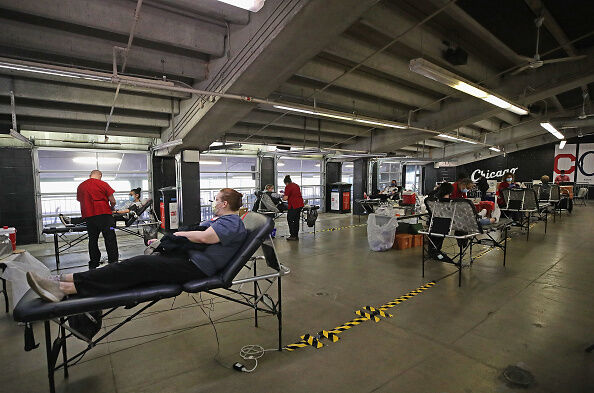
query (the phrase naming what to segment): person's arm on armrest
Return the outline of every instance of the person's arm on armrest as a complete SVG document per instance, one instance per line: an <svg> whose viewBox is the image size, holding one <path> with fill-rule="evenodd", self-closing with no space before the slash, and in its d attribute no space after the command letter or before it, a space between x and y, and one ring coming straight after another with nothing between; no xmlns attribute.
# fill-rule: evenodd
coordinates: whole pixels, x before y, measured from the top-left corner
<svg viewBox="0 0 594 393"><path fill-rule="evenodd" d="M211 244L215 244L220 242L220 239L217 234L211 226L204 231L189 231L175 232L174 235L181 236L185 237L192 242L196 243Z"/></svg>
<svg viewBox="0 0 594 393"><path fill-rule="evenodd" d="M114 194L112 194L108 196L108 199L110 204L112 208L112 210L115 205L116 205L116 201L114 196L112 195Z"/></svg>

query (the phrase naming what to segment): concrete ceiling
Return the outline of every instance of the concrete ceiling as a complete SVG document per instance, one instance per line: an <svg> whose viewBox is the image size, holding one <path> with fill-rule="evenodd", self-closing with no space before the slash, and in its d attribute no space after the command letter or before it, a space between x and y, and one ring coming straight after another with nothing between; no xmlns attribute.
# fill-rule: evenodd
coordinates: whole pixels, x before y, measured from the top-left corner
<svg viewBox="0 0 594 393"><path fill-rule="evenodd" d="M577 120L585 98L585 112L592 113L591 99L594 88L594 36L589 18L594 12L593 2L571 0L564 7L551 0L504 0L492 2L433 0L268 0L260 12L251 13L214 0L143 0L126 64L125 74L172 81L179 86L312 106L410 124L415 127L458 134L512 150L550 142L549 135L537 122L552 119L557 126L579 127L566 133L589 132L593 122ZM115 84L0 70L0 127L7 130L10 118L9 91L15 91L17 121L22 130L102 134L112 103L115 107L108 134L184 140L184 147L204 149L216 140L346 149L402 154L434 160L467 161L493 154L485 145L448 142L423 131L375 129L352 123L282 112L268 105L158 90L123 87L114 103ZM112 73L113 46L126 47L134 21L136 0L64 0L56 4L31 0L0 0L1 57ZM409 71L408 61L419 56L530 108L531 115L520 117ZM544 16L539 52L544 59L583 55L588 57L576 61L550 64L512 76L510 71L526 64L534 54L536 34L534 18ZM460 47L469 54L466 64L452 66L442 54L449 47Z"/></svg>

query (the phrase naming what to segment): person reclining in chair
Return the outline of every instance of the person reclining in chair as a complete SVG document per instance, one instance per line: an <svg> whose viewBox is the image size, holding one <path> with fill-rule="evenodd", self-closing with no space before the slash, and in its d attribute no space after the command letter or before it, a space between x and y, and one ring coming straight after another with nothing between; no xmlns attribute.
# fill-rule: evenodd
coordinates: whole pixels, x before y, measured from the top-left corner
<svg viewBox="0 0 594 393"><path fill-rule="evenodd" d="M274 186L270 184L265 186L264 191L256 193L258 198L254 205L253 211L260 212L264 213L264 211L277 213L283 212L287 210L287 204L284 202L279 194L274 192Z"/></svg>
<svg viewBox="0 0 594 393"><path fill-rule="evenodd" d="M141 188L130 189L129 196L129 202L124 205L123 209L118 210L111 212L115 220L127 220L129 217L129 213L137 211L141 209L143 205L141 198ZM66 226L83 224L86 220L82 217L70 217L59 214L60 221Z"/></svg>
<svg viewBox="0 0 594 393"><path fill-rule="evenodd" d="M45 301L58 302L68 295L76 294L86 297L123 290L145 284L179 284L212 276L223 269L243 244L247 236L247 231L238 213L242 203L242 194L231 188L222 188L213 202L214 218L203 222L199 225L207 227L205 231L194 231L176 232L175 236L182 236L194 243L209 245L204 251L194 250L186 255L140 255L96 269L79 273L59 275L56 279L42 277L32 272L27 272L27 280L31 288Z"/></svg>

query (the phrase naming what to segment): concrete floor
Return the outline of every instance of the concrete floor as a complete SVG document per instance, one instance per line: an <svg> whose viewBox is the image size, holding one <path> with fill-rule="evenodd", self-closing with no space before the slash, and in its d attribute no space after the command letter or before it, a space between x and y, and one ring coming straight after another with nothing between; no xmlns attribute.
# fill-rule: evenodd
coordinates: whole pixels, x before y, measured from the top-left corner
<svg viewBox="0 0 594 393"><path fill-rule="evenodd" d="M340 340L317 350L310 347L291 352L266 352L254 374L243 374L230 369L242 346L255 343L273 349L276 343L276 319L263 316L258 329L253 327L253 313L236 304L214 300L213 320L222 319L216 325L220 346L218 356L215 335L204 314L187 294L162 302L89 353L65 381L60 372L56 374L57 392L310 392L517 392L591 392L594 388L594 353L586 354L583 349L594 343L594 301L592 280L594 276L594 207L575 207L574 214L550 224L545 237L543 223L534 225L529 242L517 235L509 243L507 267L503 269L501 251L491 251L463 272L462 288L458 288L456 275L448 276L432 288L390 310L394 317L377 323L367 322L343 333ZM434 262L428 263L425 279L421 278L420 248L380 253L368 251L365 226L304 235L299 243L276 240L280 258L293 272L283 280L284 344L297 341L300 335L333 328L355 317L354 311L365 305L378 306L432 280L436 280L454 271L454 267ZM0 318L1 361L0 385L5 392L47 392L45 349L23 352L23 330L6 314ZM533 374L537 384L527 389L509 388L500 375L507 365L521 365ZM320 216L319 229L358 223L357 218L329 214ZM53 265L52 246L48 244L25 247L49 266ZM119 238L124 258L142 249L137 238ZM87 262L85 250L63 257L63 265ZM131 311L126 309L103 323L110 326ZM42 323L35 326L36 337L43 345ZM83 346L78 341L70 350ZM161 331L183 329L165 334Z"/></svg>

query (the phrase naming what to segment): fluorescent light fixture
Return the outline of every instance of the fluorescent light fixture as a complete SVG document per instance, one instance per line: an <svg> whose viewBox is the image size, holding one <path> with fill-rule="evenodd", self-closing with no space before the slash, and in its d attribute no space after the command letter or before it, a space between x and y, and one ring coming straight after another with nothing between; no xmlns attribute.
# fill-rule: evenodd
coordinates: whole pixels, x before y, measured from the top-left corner
<svg viewBox="0 0 594 393"><path fill-rule="evenodd" d="M15 64L7 62L0 61L0 68L12 70L17 71L21 71L42 74L66 77L79 79L83 79L97 81L111 82L111 78L102 76L83 73L66 71L62 70L54 70L47 68L33 66L22 64Z"/></svg>
<svg viewBox="0 0 594 393"><path fill-rule="evenodd" d="M377 121L358 118L355 118L354 120L361 123L380 126L382 127L395 128L403 129L408 128L405 126L392 123L389 123Z"/></svg>
<svg viewBox="0 0 594 393"><path fill-rule="evenodd" d="M460 81L455 83L452 87L467 94L471 95L478 98L485 99L489 94L480 89L473 86L465 82Z"/></svg>
<svg viewBox="0 0 594 393"><path fill-rule="evenodd" d="M448 134L439 134L438 136L440 137L449 139L463 142L471 144L477 144L477 142L468 139L456 137Z"/></svg>
<svg viewBox="0 0 594 393"><path fill-rule="evenodd" d="M559 149L563 149L564 148L566 144L566 140L561 140L559 147Z"/></svg>
<svg viewBox="0 0 594 393"><path fill-rule="evenodd" d="M81 164L87 164L94 165L98 162L100 164L119 164L122 160L121 158L113 157L103 157L83 156L79 156L72 159L74 163Z"/></svg>
<svg viewBox="0 0 594 393"><path fill-rule="evenodd" d="M183 141L182 139L178 139L170 141L154 146L153 149L154 150L161 150L180 145L184 142Z"/></svg>
<svg viewBox="0 0 594 393"><path fill-rule="evenodd" d="M257 12L264 6L265 0L217 0L220 2L224 3L240 8L253 12Z"/></svg>
<svg viewBox="0 0 594 393"><path fill-rule="evenodd" d="M422 58L418 58L410 61L409 66L410 70L426 77L470 95L483 100L491 104L519 115L526 115L530 112L525 108L519 105L514 104L503 97L497 95L471 82L466 80L461 77Z"/></svg>
<svg viewBox="0 0 594 393"><path fill-rule="evenodd" d="M388 128L395 128L404 129L408 128L407 125L393 122L376 120L369 118L354 117L347 114L325 110L303 108L303 107L283 105L273 105L274 108L295 112L330 118L349 121L354 121L360 123L368 124Z"/></svg>
<svg viewBox="0 0 594 393"><path fill-rule="evenodd" d="M314 111L310 110L303 109L299 108L291 107L280 105L273 105L274 108L291 111L302 113L310 114L314 115L316 114Z"/></svg>
<svg viewBox="0 0 594 393"><path fill-rule="evenodd" d="M276 164L278 165L277 166L281 167L286 165L285 164L285 163L280 162Z"/></svg>
<svg viewBox="0 0 594 393"><path fill-rule="evenodd" d="M542 122L544 123L540 123L540 125L557 138L562 140L563 139L565 138L563 134L558 131L551 123L547 122Z"/></svg>
<svg viewBox="0 0 594 393"><path fill-rule="evenodd" d="M354 118L341 115L331 114L332 113L321 112L317 111L316 114L321 116L338 119L343 120L354 120L352 119Z"/></svg>
<svg viewBox="0 0 594 393"><path fill-rule="evenodd" d="M221 161L209 160L201 160L198 162L202 165L220 165L222 163Z"/></svg>
<svg viewBox="0 0 594 393"><path fill-rule="evenodd" d="M501 150L497 147L493 146L488 148L491 150L497 152L501 152Z"/></svg>
<svg viewBox="0 0 594 393"><path fill-rule="evenodd" d="M13 129L11 129L9 133L12 137L22 142L26 143L30 145L32 144L30 140L18 132Z"/></svg>

